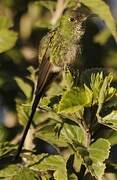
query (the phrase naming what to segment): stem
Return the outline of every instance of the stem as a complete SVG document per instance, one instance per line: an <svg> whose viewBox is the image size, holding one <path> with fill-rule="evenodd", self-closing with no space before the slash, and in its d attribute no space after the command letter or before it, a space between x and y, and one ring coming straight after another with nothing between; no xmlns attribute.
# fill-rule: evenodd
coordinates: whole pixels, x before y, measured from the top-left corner
<svg viewBox="0 0 117 180"><path fill-rule="evenodd" d="M85 139L84 146L87 147L90 145L91 139L91 133L89 128L87 124L86 125L86 121L82 116L81 120L78 116L77 118L77 114L75 114L76 117L78 121L79 126L80 126L83 131L85 135Z"/></svg>
<svg viewBox="0 0 117 180"><path fill-rule="evenodd" d="M86 123L84 119L83 120L83 130L85 135L85 139L84 146L87 147L90 145L91 139L91 133L89 128Z"/></svg>
<svg viewBox="0 0 117 180"><path fill-rule="evenodd" d="M57 3L55 13L54 11L53 16L51 22L52 25L55 25L58 20L61 16L66 6L66 4L65 0L58 0Z"/></svg>

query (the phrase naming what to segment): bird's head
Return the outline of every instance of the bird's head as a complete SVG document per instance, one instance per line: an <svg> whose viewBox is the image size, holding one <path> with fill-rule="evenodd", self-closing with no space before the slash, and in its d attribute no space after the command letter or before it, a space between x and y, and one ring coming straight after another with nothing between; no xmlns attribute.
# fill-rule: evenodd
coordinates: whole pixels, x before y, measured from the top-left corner
<svg viewBox="0 0 117 180"><path fill-rule="evenodd" d="M68 23L69 24L72 26L74 25L78 25L84 23L82 22L86 21L87 18L90 17L89 11L84 10L84 9L79 8L76 10L70 10L70 9L65 11L61 19L61 24L63 24L63 25Z"/></svg>
<svg viewBox="0 0 117 180"><path fill-rule="evenodd" d="M88 13L85 12L79 8L78 10L66 10L63 15L60 22L60 26L62 30L63 30L66 35L69 34L74 35L74 37L78 35L80 36L80 35L84 34L84 29L83 25L86 20L88 17L89 16Z"/></svg>

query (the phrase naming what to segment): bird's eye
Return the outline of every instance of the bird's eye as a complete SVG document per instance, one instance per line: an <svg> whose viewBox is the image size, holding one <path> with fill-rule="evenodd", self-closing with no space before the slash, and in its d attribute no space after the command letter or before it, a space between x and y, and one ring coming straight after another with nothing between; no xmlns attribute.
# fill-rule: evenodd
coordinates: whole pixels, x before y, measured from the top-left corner
<svg viewBox="0 0 117 180"><path fill-rule="evenodd" d="M69 21L73 22L74 20L75 22L75 18L71 17L70 19L69 17Z"/></svg>

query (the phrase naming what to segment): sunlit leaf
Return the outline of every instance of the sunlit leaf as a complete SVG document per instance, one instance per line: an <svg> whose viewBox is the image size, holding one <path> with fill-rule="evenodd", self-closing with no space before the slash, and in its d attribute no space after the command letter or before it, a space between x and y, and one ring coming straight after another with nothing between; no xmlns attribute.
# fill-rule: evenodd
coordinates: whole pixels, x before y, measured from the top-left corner
<svg viewBox="0 0 117 180"><path fill-rule="evenodd" d="M101 0L94 0L96 1L92 0L81 0L82 3L86 6L91 9L93 13L98 15L102 20L104 20L107 26L110 30L116 41L117 41L117 35L116 24L113 17L112 16L109 6L103 1Z"/></svg>
<svg viewBox="0 0 117 180"><path fill-rule="evenodd" d="M40 179L36 172L33 171L28 168L24 167L19 164L18 165L13 164L6 166L4 169L0 170L0 177L8 179L7 178L10 180L27 180L29 179L31 180L38 179L36 180Z"/></svg>
<svg viewBox="0 0 117 180"><path fill-rule="evenodd" d="M18 116L19 122L24 126L25 126L29 117L29 116L31 109L31 102L24 103L17 100L16 101L16 108Z"/></svg>
<svg viewBox="0 0 117 180"><path fill-rule="evenodd" d="M77 8L78 6L78 2L79 1L75 0L70 1L72 0L66 0L67 4L67 7L70 8Z"/></svg>
<svg viewBox="0 0 117 180"><path fill-rule="evenodd" d="M74 161L73 166L76 172L79 172L82 164L83 162L83 161L80 155L76 152L74 155Z"/></svg>
<svg viewBox="0 0 117 180"><path fill-rule="evenodd" d="M19 121L23 126L25 126L30 115L32 107L33 101L31 98L32 93L32 89L31 85L30 85L21 79L19 78L15 78L15 79L17 82L19 86L24 93L26 96L27 94L27 99L25 101L17 99L16 100L16 108ZM36 119L40 116L39 115L38 111L36 111L33 119L37 118ZM41 102L42 108L44 107L44 108L46 107L44 103L46 102Z"/></svg>
<svg viewBox="0 0 117 180"><path fill-rule="evenodd" d="M57 126L56 128L56 123L51 124L53 123L48 124L50 123L47 124L43 127L39 129L40 130L36 132L35 137L42 139L47 142L55 146L60 147L66 147L67 145L67 144L64 136L61 132L58 138Z"/></svg>
<svg viewBox="0 0 117 180"><path fill-rule="evenodd" d="M98 107L97 114L99 114L101 110L104 103L105 102L110 99L110 98L114 96L115 92L114 88L110 87L111 81L112 83L113 77L111 73L107 76L106 76L104 80L103 79L103 83L100 89L98 100Z"/></svg>
<svg viewBox="0 0 117 180"><path fill-rule="evenodd" d="M4 142L7 138L8 134L7 130L3 124L1 122L0 127L0 142Z"/></svg>
<svg viewBox="0 0 117 180"><path fill-rule="evenodd" d="M109 155L110 145L109 141L101 138L102 139L99 139L90 146L89 147L88 149L89 153L89 158L92 160L92 164L89 166L88 167L92 175L96 177L97 178L102 178L102 177L104 173L105 168L105 164L104 163L105 159L107 159Z"/></svg>
<svg viewBox="0 0 117 180"><path fill-rule="evenodd" d="M113 130L109 135L108 139L111 144L112 145L116 145L117 143L117 131Z"/></svg>
<svg viewBox="0 0 117 180"><path fill-rule="evenodd" d="M91 81L90 85L93 92L93 102L94 104L98 102L99 94L101 87L103 83L103 72L95 74L93 73L91 76Z"/></svg>
<svg viewBox="0 0 117 180"><path fill-rule="evenodd" d="M72 144L74 140L75 143L76 141L76 145L77 144L81 143L82 144L84 140L85 136L84 138L84 134L81 128L76 125L69 124L65 123L61 132L61 133L67 141L67 142Z"/></svg>
<svg viewBox="0 0 117 180"><path fill-rule="evenodd" d="M63 82L62 82L67 89L70 90L71 87L73 86L74 82L72 75L69 69L67 68L66 68L63 75L64 77L63 78Z"/></svg>
<svg viewBox="0 0 117 180"><path fill-rule="evenodd" d="M78 178L76 174L75 173L71 173L69 174L68 175L68 180L78 180Z"/></svg>
<svg viewBox="0 0 117 180"><path fill-rule="evenodd" d="M1 15L0 16L0 30L3 29L5 29L6 27L6 29L10 27L12 24L11 20L12 21L10 18L9 18L5 16Z"/></svg>
<svg viewBox="0 0 117 180"><path fill-rule="evenodd" d="M84 89L80 89L76 87L75 87L70 90L65 92L65 93L62 97L62 98L58 106L58 113L71 113L78 112L78 111L83 109L84 107L89 106L91 105L92 99L92 94L91 96L92 92L89 90L87 91L86 87L84 91ZM88 92L89 93L89 96L88 95L87 97ZM89 97L90 96L91 97L89 100Z"/></svg>
<svg viewBox="0 0 117 180"><path fill-rule="evenodd" d="M6 167L1 170L0 171L0 177L8 177L12 176L17 175L18 172L20 168L20 165L10 164L12 165L7 165Z"/></svg>
<svg viewBox="0 0 117 180"><path fill-rule="evenodd" d="M12 152L16 149L16 146L12 144L11 144L8 142L4 142L0 143L0 158L1 158L6 155L7 155Z"/></svg>
<svg viewBox="0 0 117 180"><path fill-rule="evenodd" d="M107 126L117 131L117 111L115 110L114 109L111 113L103 117L98 118L99 122L105 125L106 126Z"/></svg>
<svg viewBox="0 0 117 180"><path fill-rule="evenodd" d="M32 89L31 85L26 82L22 79L18 77L15 77L15 79L18 85L23 92L27 98L30 98L32 94Z"/></svg>
<svg viewBox="0 0 117 180"><path fill-rule="evenodd" d="M106 44L106 43L110 37L111 35L110 31L107 30L109 29L105 29L101 31L94 37L94 42L99 43L102 45Z"/></svg>
<svg viewBox="0 0 117 180"><path fill-rule="evenodd" d="M35 3L35 5L38 5L46 8L51 11L53 11L54 10L56 6L56 2L52 1L53 0L44 1L40 0L40 1Z"/></svg>
<svg viewBox="0 0 117 180"><path fill-rule="evenodd" d="M13 31L6 29L1 29L0 32L0 53L4 52L10 49L15 45L17 38L17 33Z"/></svg>
<svg viewBox="0 0 117 180"><path fill-rule="evenodd" d="M54 178L57 180L61 179L63 180L67 180L67 177L66 164L65 160L61 157L63 156L57 155L49 155L43 158L44 159L38 160L40 161L34 164L35 165L30 166L31 168L32 169L36 171L45 170L43 171L53 170L54 172Z"/></svg>
<svg viewBox="0 0 117 180"><path fill-rule="evenodd" d="M108 94L108 89L106 88L110 88L110 83L111 83L113 78L112 74L110 74L106 77L105 78L103 82L102 86L100 90L98 102L100 103L98 104L104 103L104 99L105 101Z"/></svg>

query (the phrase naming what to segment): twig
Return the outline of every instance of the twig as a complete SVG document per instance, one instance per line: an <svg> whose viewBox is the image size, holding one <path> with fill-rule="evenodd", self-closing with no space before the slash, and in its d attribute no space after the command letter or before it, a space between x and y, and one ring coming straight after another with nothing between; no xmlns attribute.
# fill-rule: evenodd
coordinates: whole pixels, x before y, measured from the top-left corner
<svg viewBox="0 0 117 180"><path fill-rule="evenodd" d="M58 20L61 16L67 4L68 3L64 0L58 0L57 2L56 9L53 14L51 22L52 25L55 25Z"/></svg>

